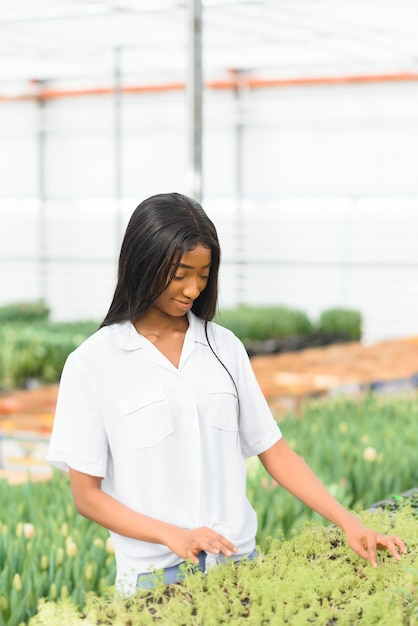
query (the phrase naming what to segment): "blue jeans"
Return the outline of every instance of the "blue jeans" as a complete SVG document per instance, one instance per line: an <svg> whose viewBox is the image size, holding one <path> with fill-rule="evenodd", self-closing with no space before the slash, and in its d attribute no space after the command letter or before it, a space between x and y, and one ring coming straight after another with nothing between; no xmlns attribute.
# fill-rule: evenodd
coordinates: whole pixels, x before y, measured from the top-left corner
<svg viewBox="0 0 418 626"><path fill-rule="evenodd" d="M155 587L157 581L161 581L168 585L181 582L187 574L194 574L200 571L200 572L204 573L206 569L206 552L201 551L198 555L199 563L190 565L188 569L184 571L184 567L182 567L185 561L173 566L149 573L138 574L136 588L151 589ZM258 555L258 554L255 548L252 553L246 558L249 560L254 560Z"/></svg>

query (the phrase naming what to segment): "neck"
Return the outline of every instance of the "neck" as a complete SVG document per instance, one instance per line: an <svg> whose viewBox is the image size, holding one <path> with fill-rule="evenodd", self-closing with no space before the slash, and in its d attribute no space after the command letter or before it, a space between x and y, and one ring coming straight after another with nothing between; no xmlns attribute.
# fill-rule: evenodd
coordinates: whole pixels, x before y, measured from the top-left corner
<svg viewBox="0 0 418 626"><path fill-rule="evenodd" d="M145 336L152 335L155 337L159 337L174 333L185 333L188 327L188 322L187 315L176 317L169 316L164 314L157 309L155 310L151 309L134 322L134 326L139 333Z"/></svg>

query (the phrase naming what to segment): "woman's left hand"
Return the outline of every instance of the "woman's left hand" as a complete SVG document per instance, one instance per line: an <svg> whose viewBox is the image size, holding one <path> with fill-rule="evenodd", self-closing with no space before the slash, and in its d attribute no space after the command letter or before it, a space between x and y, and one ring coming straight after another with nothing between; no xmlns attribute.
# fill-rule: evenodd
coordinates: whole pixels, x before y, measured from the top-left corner
<svg viewBox="0 0 418 626"><path fill-rule="evenodd" d="M361 557L366 560L370 561L371 565L376 568L377 566L377 550L386 550L392 554L395 559L399 561L401 558L400 553L406 554L407 550L405 545L401 539L395 535L384 535L377 532L364 526L361 521L354 518L344 530L346 535L347 542L351 549Z"/></svg>
<svg viewBox="0 0 418 626"><path fill-rule="evenodd" d="M326 488L301 457L295 453L283 437L270 448L259 455L260 460L273 479L309 507L342 529L345 533L348 544L354 552L371 563L373 567L377 567L377 551L387 549L399 562L401 554L406 554L406 547L402 540L395 535L386 536L364 526L361 521L338 502Z"/></svg>

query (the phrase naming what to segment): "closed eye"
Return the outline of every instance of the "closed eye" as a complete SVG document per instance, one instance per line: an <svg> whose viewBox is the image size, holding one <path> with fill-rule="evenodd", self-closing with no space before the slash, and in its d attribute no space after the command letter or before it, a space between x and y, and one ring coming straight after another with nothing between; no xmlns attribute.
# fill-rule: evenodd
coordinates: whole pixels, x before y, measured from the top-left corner
<svg viewBox="0 0 418 626"><path fill-rule="evenodd" d="M175 275L174 274L173 279L177 280L181 280L185 278L185 276L179 276ZM209 279L209 275L200 275L200 278L204 280L208 280Z"/></svg>

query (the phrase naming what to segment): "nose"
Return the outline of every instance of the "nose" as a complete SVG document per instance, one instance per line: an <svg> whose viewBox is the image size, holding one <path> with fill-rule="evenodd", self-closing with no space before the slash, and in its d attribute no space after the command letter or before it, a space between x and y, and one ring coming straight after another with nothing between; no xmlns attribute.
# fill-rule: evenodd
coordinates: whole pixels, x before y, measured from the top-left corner
<svg viewBox="0 0 418 626"><path fill-rule="evenodd" d="M201 290L199 286L198 279L194 277L190 277L184 285L183 291L183 295L189 299L195 300L200 294Z"/></svg>

